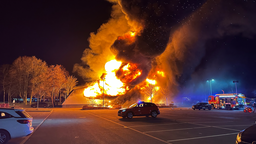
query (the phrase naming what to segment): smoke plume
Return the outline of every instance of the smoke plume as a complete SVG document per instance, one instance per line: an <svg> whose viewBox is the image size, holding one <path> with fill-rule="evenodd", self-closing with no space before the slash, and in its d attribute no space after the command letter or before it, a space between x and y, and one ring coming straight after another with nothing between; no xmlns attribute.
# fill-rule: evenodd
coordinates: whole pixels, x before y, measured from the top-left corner
<svg viewBox="0 0 256 144"><path fill-rule="evenodd" d="M134 63L138 64L138 68L143 70L141 77L132 82L132 86L144 81L154 66L152 62L156 62L156 66L165 71L167 77L160 83L173 95L177 94L180 90L184 90L183 94L191 91L197 82L198 86L201 80L205 81L206 77L213 76L207 72L211 71L209 66L213 66L214 61L221 62L220 58L211 56L208 51L212 49L210 45L215 41L228 37L236 36L245 37L249 39L255 38L255 2L251 1L217 0L193 0L193 2L185 0L123 0L117 1L111 0L113 7L111 18L109 21L101 26L96 34L92 33L89 39L90 44L90 48L86 49L81 59L83 63L74 65L74 70L86 79L98 79L104 71L104 66L106 62L114 57L118 60L122 60L125 63ZM136 32L136 36L132 42L123 38L118 39L119 36L123 36L130 32ZM224 66L217 72L226 75L229 69ZM216 52L222 52L219 47L214 48ZM210 63L203 61L207 59ZM213 59L208 59L210 57Z"/></svg>
<svg viewBox="0 0 256 144"><path fill-rule="evenodd" d="M256 22L254 16L256 12L254 11L255 2L251 1L235 1L229 0L225 1L217 0L208 0L197 10L190 15L174 32L170 34L170 39L167 47L164 53L157 58L158 62L167 74L169 79L168 84L172 90L177 92L181 90L179 95L184 96L206 97L209 93L209 84L207 85L206 80L214 78L220 80L215 88L219 90L215 93L222 93L222 90L231 85L227 82L240 78L237 74L238 67L234 68L230 67L235 63L241 63L241 59L235 58L247 51L240 48L239 50L240 54L233 55L231 51L235 51L236 46L234 46L235 39L227 41L227 37L232 38L236 37L250 39L255 38L255 26ZM215 44L223 41L223 45ZM227 88L226 92L234 92ZM247 43L243 43L245 46Z"/></svg>

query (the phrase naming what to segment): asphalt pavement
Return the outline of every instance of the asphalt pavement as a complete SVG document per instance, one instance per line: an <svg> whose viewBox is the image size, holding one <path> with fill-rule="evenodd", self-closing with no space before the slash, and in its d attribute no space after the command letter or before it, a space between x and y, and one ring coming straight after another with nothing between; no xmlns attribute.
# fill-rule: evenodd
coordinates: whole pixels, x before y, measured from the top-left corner
<svg viewBox="0 0 256 144"><path fill-rule="evenodd" d="M173 109L169 108L160 108L161 114L156 118L142 116L131 119L125 119L117 116L117 109L101 110L82 110L78 108L55 108L51 111L41 112L30 110L29 114L33 115L33 125L36 129L34 133L28 137L11 140L8 144L15 144L19 143L32 144L108 144L128 144L132 143L139 144L156 144L160 143L183 144L234 144L236 139L236 134L241 130L253 124L256 119L256 113L244 113L243 111L233 110L194 110L186 108L177 108Z"/></svg>

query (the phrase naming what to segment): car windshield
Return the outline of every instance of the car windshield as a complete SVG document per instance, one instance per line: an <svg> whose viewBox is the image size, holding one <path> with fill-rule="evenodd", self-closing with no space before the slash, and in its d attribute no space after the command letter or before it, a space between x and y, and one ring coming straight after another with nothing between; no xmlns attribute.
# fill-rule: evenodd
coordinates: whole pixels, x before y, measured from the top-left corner
<svg viewBox="0 0 256 144"><path fill-rule="evenodd" d="M128 107L131 108L138 106L137 105L137 103L135 103L130 106Z"/></svg>

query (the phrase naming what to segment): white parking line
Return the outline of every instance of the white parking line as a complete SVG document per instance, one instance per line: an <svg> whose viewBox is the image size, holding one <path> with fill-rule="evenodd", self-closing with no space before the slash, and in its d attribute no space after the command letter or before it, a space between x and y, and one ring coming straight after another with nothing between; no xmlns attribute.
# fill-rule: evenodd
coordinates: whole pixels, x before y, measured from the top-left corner
<svg viewBox="0 0 256 144"><path fill-rule="evenodd" d="M197 127L189 128L175 129L164 130L152 131L147 131L143 133L151 133L158 132L171 131L185 130L192 129L194 129L207 128L212 126L207 126L205 127Z"/></svg>
<svg viewBox="0 0 256 144"><path fill-rule="evenodd" d="M238 134L236 133L227 133L227 134L213 135L209 136L197 137L189 138L181 139L167 140L167 142L171 142L184 141L198 139L208 138L215 137L219 137L224 136Z"/></svg>
<svg viewBox="0 0 256 144"><path fill-rule="evenodd" d="M144 127L147 126L145 127L149 126L153 126L166 125L171 125L180 124L184 124L182 123L168 123L164 124L160 124L148 125L140 125L128 126L131 127Z"/></svg>
<svg viewBox="0 0 256 144"><path fill-rule="evenodd" d="M188 124L200 125L198 126L203 126L207 127L207 126L216 128L229 130L236 131L238 131L239 133L240 130L228 128L219 126L213 126L201 124L195 123L190 123Z"/></svg>
<svg viewBox="0 0 256 144"><path fill-rule="evenodd" d="M219 125L219 127L224 126L222 127L235 126L246 126L247 127L253 125L253 122L252 124L244 125L234 125L236 124L232 125Z"/></svg>
<svg viewBox="0 0 256 144"><path fill-rule="evenodd" d="M20 144L24 144L33 134L34 133L35 133L35 132L44 122L52 113L53 111L52 109L50 113L36 128L35 128L33 132L33 133L32 133L23 140Z"/></svg>
<svg viewBox="0 0 256 144"><path fill-rule="evenodd" d="M201 123L224 123L222 122L218 122L214 121L216 122L212 121L208 121L200 122L197 121L193 122L183 122L186 123L194 123L192 124L196 123L194 124ZM232 122L234 121L225 121L225 123L228 122L226 123Z"/></svg>
<svg viewBox="0 0 256 144"><path fill-rule="evenodd" d="M234 129L222 127L217 126L213 126L211 127L222 129L228 130L237 131L238 132L242 130L240 130Z"/></svg>

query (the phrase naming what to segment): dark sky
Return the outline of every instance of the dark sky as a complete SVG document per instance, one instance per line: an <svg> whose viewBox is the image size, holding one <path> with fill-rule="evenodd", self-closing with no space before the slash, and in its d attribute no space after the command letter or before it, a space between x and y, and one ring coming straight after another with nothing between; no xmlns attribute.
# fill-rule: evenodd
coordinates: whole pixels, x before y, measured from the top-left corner
<svg viewBox="0 0 256 144"><path fill-rule="evenodd" d="M177 81L181 90L181 95L186 96L192 94L203 97L209 94L209 86L205 80L214 78L213 89L213 93L221 93L223 89L226 92L234 92L235 88L232 80L239 80L238 92L242 92L249 96L253 96L253 92L256 88L256 28L254 28L256 23L256 4L255 0L208 0L201 12L201 10L197 12L206 0L193 0L196 4L192 4L186 0L170 0L172 4L171 17L180 16L174 20L170 21L172 26L171 31L175 32L176 29L186 22L190 15L189 12L193 16L190 29L189 34L194 33L194 37L184 36L186 39L192 39L198 36L197 41L184 40L187 48L185 53L191 53L192 56L176 64L181 69ZM1 50L0 59L0 65L5 64L11 64L18 56L34 56L47 62L47 64L62 64L72 75L72 70L75 63L79 63L84 50L89 47L88 39L90 36L90 32L97 32L97 29L110 18L112 4L103 0L66 1L68 0L56 1L39 1L35 0L25 1L20 1L2 0L0 3L0 46ZM195 8L184 12L184 7L191 7ZM197 62L193 61L193 57L197 57ZM204 48L197 48L198 45Z"/></svg>
<svg viewBox="0 0 256 144"><path fill-rule="evenodd" d="M84 49L89 47L88 40L90 32L96 32L100 25L108 20L110 16L112 4L104 0L82 1L69 1L65 0L59 1L33 1L35 0L23 1L15 0L13 1L0 1L0 46L1 50L0 59L0 65L5 64L11 64L14 60L20 56L34 56L47 62L48 65L62 64L72 75L72 70L75 63L79 63Z"/></svg>

